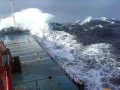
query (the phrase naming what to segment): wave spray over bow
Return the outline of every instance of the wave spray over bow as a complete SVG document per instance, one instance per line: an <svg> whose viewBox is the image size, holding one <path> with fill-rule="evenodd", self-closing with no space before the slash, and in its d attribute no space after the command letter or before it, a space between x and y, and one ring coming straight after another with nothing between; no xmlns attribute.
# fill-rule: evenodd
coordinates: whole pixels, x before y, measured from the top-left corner
<svg viewBox="0 0 120 90"><path fill-rule="evenodd" d="M41 30L47 30L48 26L47 26L49 21L54 17L52 14L44 13L39 9L35 8L28 8L30 9L26 9L19 12L17 12L14 14L16 23L16 27L20 27L30 29L31 33L33 34L41 34L40 31ZM0 30L4 28L10 27L15 25L14 24L13 17L11 16L6 18L1 19L0 24ZM40 36L42 35L38 35Z"/></svg>

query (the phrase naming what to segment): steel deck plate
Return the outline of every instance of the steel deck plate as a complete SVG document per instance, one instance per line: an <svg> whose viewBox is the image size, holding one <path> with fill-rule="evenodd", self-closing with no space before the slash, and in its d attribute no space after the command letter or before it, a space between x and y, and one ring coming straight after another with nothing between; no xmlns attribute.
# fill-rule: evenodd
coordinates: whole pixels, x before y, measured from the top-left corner
<svg viewBox="0 0 120 90"><path fill-rule="evenodd" d="M30 35L16 35L12 36L6 36L3 38L5 43L6 43L7 47L10 48L11 52L12 52L12 56L19 56L21 61L22 67L22 74L15 74L12 76L14 88L16 90L78 90L76 86L74 84L64 73L61 68L57 65L56 64L50 57L37 43Z"/></svg>

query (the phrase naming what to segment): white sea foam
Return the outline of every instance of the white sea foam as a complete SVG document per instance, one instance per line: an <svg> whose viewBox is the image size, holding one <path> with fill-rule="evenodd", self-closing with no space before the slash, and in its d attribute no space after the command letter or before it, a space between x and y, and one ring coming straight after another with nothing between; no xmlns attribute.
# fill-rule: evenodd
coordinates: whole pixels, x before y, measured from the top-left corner
<svg viewBox="0 0 120 90"><path fill-rule="evenodd" d="M89 22L94 18L90 16L89 15L86 19L81 22L80 21L80 25L82 25Z"/></svg>
<svg viewBox="0 0 120 90"><path fill-rule="evenodd" d="M78 20L74 23L80 23L78 24L83 25L92 21L93 20L98 20L108 22L112 24L114 24L114 21L107 20L109 19L105 17L94 18L91 16L86 17L83 21L79 20ZM97 25L101 28L102 28L101 25Z"/></svg>

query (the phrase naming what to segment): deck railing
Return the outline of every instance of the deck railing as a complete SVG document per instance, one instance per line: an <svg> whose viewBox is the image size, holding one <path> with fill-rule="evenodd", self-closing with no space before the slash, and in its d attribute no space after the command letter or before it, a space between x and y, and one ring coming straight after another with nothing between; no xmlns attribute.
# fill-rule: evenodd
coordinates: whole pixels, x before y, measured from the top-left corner
<svg viewBox="0 0 120 90"><path fill-rule="evenodd" d="M61 67L68 76L77 84L79 84L80 87L84 88L84 84L79 78L73 71L66 67L66 65L64 65L64 61L69 61L67 59L60 57L54 55L49 49L50 48L45 47L43 39L39 38L39 41L38 39L35 35L34 37L35 39L42 48L51 56L56 63L57 64ZM85 89L80 89L83 90Z"/></svg>

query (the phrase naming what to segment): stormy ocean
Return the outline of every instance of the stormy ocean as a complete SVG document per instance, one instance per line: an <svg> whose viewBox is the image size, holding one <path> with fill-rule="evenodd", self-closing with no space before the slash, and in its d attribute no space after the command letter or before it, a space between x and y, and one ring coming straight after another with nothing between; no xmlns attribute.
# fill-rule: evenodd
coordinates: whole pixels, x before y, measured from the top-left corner
<svg viewBox="0 0 120 90"><path fill-rule="evenodd" d="M38 40L50 54L50 55L54 57L61 67L77 82L78 79L84 82L85 84L85 89L88 90L103 90L104 87L108 87L112 90L120 90L120 20L105 18L107 17L92 18L94 17L89 16L84 20L78 20L75 22L66 23L62 23L52 22L53 15L47 13L43 13L42 11L35 8L31 8L29 9L24 10L15 13L16 21L16 27L19 27L23 29L23 30L26 29L30 30L31 34L32 35ZM0 24L0 28L1 32L5 31L8 32L8 28L14 26L14 24L12 20L12 16L9 17L1 19Z"/></svg>

